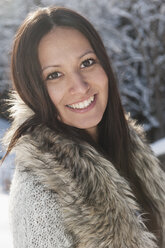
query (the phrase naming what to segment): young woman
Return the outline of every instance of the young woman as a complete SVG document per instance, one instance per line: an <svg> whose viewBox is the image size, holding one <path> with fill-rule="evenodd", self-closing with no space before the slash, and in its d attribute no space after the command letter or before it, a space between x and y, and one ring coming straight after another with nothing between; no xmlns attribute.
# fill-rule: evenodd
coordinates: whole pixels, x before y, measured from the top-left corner
<svg viewBox="0 0 165 248"><path fill-rule="evenodd" d="M7 154L14 148L16 155L16 166L10 194L10 201L11 221L15 248L35 247L50 248L97 248L148 248L165 247L165 175L144 139L142 130L124 113L118 91L116 80L103 44L98 34L90 23L83 17L71 10L63 8L48 7L39 9L33 13L30 13L17 32L14 43L12 55L12 76L15 92L11 112L14 119L5 141L9 144Z"/></svg>

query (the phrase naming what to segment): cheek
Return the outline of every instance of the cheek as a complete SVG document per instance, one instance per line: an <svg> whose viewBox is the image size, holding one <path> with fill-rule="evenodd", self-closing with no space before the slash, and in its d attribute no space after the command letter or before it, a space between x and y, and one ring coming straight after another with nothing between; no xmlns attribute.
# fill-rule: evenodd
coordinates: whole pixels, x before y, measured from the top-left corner
<svg viewBox="0 0 165 248"><path fill-rule="evenodd" d="M102 102L104 108L106 107L108 100L108 93L109 89L108 82L108 78L105 72L104 73L104 69L101 74L100 72L100 76L99 81L101 94Z"/></svg>
<svg viewBox="0 0 165 248"><path fill-rule="evenodd" d="M106 96L108 96L108 78L105 72L102 67L101 67L97 74L97 82L102 91L105 95Z"/></svg>
<svg viewBox="0 0 165 248"><path fill-rule="evenodd" d="M58 110L59 106L59 105L63 97L63 93L61 87L60 88L56 86L52 85L54 84L51 84L47 85L47 90L50 97L52 101Z"/></svg>

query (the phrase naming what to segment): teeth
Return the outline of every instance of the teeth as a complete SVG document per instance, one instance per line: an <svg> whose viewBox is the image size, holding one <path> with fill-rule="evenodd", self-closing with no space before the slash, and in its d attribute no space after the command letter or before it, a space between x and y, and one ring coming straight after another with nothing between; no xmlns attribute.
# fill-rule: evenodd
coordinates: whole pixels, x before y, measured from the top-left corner
<svg viewBox="0 0 165 248"><path fill-rule="evenodd" d="M66 105L69 106L70 108L77 109L82 109L88 107L94 100L94 96L91 96L89 99L79 103L70 105Z"/></svg>

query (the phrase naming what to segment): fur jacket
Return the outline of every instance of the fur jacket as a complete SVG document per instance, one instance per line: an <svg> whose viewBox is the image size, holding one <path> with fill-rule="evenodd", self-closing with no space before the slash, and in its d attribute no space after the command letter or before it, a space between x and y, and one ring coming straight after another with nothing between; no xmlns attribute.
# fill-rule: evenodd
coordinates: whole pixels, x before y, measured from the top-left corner
<svg viewBox="0 0 165 248"><path fill-rule="evenodd" d="M141 187L146 193L158 210L157 216L161 222L161 227L162 239L158 247L157 242L154 235L147 229L139 206L127 180L120 175L113 164L107 160L92 147L86 143L78 144L71 140L58 135L43 124L39 125L34 131L21 137L14 149L16 156L16 169L20 173L35 177L45 190L57 195L61 212L63 217L63 224L68 233L72 238L72 244L67 247L78 248L149 248L165 247L165 174L161 169L158 161L153 154L150 148L142 138L140 128L131 121L129 121L130 132L132 141L134 144L133 159L132 163L133 169L140 181ZM14 132L20 125L24 121L34 113L17 97L12 108L12 112L14 120L6 136L6 143L9 142ZM51 247L59 247L57 246L48 246ZM26 247L32 247L27 245Z"/></svg>

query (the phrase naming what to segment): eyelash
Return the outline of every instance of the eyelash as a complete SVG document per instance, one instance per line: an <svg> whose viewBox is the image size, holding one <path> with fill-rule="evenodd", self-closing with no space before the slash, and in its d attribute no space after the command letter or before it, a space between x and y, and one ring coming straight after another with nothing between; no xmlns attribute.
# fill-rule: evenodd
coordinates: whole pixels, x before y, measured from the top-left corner
<svg viewBox="0 0 165 248"><path fill-rule="evenodd" d="M61 76L57 76L57 74L63 74L57 71L54 72L50 73L46 78L46 80L50 80L57 79ZM55 75L56 75L56 76L55 77Z"/></svg>
<svg viewBox="0 0 165 248"><path fill-rule="evenodd" d="M92 65L96 63L95 59L91 58L89 58L85 60L82 62L82 64L86 62L92 61L92 63L87 66L83 67L83 68L92 66Z"/></svg>
<svg viewBox="0 0 165 248"><path fill-rule="evenodd" d="M51 80L60 78L62 74L63 73L56 71L51 73L46 77L46 80ZM92 58L90 58L85 60L80 64L83 65L83 63L91 61L89 62L91 63L83 67L80 66L82 70L83 69L86 68L87 66L87 68L95 64L96 62L96 60ZM57 74L61 74L60 76L57 76Z"/></svg>

